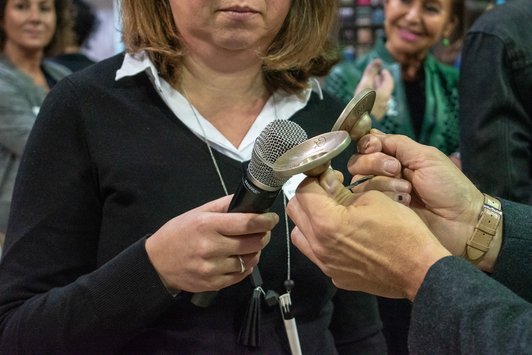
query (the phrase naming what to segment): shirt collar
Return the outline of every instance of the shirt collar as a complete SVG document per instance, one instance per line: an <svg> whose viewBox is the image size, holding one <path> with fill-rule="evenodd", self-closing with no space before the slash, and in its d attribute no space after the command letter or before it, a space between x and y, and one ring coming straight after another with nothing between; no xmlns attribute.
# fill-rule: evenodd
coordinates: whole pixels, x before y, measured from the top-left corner
<svg viewBox="0 0 532 355"><path fill-rule="evenodd" d="M239 147L235 147L213 126L196 110L192 108L184 96L158 75L158 71L145 52L142 51L134 54L126 54L122 65L117 71L115 77L116 81L145 72L148 76L154 87L163 100L176 116L183 123L195 134L203 140L207 139L212 148L238 161L245 161L250 160L254 142L265 127L272 121L276 119L289 119L298 111L305 107L313 91L317 93L320 99L324 97L318 79L312 78L309 82L309 88L304 90L300 95L289 94L281 90L276 91L269 99L241 143Z"/></svg>

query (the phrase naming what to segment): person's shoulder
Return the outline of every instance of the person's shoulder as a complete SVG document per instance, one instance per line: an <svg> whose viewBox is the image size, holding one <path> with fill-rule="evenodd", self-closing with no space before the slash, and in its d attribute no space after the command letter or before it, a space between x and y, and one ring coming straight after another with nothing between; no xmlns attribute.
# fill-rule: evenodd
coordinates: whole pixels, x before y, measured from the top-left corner
<svg viewBox="0 0 532 355"><path fill-rule="evenodd" d="M17 78L20 74L19 73L5 56L1 55L0 56L0 78L4 80L9 79L13 79Z"/></svg>
<svg viewBox="0 0 532 355"><path fill-rule="evenodd" d="M97 62L94 64L73 73L69 77L70 81L77 86L81 86L86 84L93 85L106 85L114 81L116 72L121 66L124 59L124 53L120 53Z"/></svg>
<svg viewBox="0 0 532 355"><path fill-rule="evenodd" d="M531 33L523 29L529 22L532 15L532 7L529 0L513 0L501 5L497 5L491 9L485 11L473 24L468 32L471 33L481 32L487 34L498 36L498 35L526 33Z"/></svg>
<svg viewBox="0 0 532 355"><path fill-rule="evenodd" d="M354 60L344 60L335 65L331 70L328 76L329 77L338 77L336 76L344 77L349 76L358 75L362 72L361 71L358 67L357 62Z"/></svg>
<svg viewBox="0 0 532 355"><path fill-rule="evenodd" d="M48 75L50 75L54 80L58 81L71 74L73 74L71 70L65 66L48 59L47 59L43 61L42 66Z"/></svg>
<svg viewBox="0 0 532 355"><path fill-rule="evenodd" d="M426 60L429 67L440 73L438 74L448 81L457 81L459 77L459 69L454 66L444 63L438 60L431 54L429 54Z"/></svg>
<svg viewBox="0 0 532 355"><path fill-rule="evenodd" d="M34 86L30 79L24 74L20 70L16 69L8 59L0 55L0 91L3 96L17 92L34 90ZM1 98L6 100L6 97Z"/></svg>

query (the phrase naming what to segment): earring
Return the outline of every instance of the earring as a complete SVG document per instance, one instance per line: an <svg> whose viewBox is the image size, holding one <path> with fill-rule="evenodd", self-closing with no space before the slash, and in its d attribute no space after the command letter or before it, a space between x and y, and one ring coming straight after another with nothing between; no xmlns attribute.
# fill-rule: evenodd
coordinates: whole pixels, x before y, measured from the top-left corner
<svg viewBox="0 0 532 355"><path fill-rule="evenodd" d="M450 44L450 42L448 38L446 37L445 36L442 40L442 45L446 47L448 47Z"/></svg>

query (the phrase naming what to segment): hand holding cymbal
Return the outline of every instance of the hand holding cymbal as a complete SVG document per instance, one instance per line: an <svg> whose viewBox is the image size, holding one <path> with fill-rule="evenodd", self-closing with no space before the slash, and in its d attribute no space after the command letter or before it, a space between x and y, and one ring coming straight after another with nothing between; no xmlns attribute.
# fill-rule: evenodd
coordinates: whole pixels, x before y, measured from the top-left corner
<svg viewBox="0 0 532 355"><path fill-rule="evenodd" d="M356 141L369 132L372 127L370 113L376 98L376 93L374 90L364 89L350 101L341 114L334 125L331 132L322 134L309 139L287 151L276 160L273 166L274 172L283 177L292 176L300 173L304 173L308 176L318 176L328 169L331 160L342 152L349 145L351 141Z"/></svg>

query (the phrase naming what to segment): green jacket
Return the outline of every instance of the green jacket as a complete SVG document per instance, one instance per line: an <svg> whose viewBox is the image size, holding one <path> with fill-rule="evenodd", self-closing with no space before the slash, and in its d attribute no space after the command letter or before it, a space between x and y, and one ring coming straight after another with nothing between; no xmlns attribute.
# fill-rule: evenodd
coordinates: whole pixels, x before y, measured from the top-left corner
<svg viewBox="0 0 532 355"><path fill-rule="evenodd" d="M458 70L437 61L433 55L429 54L423 63L425 74L425 111L420 136L416 139L409 111L404 85L401 76L400 66L392 57L385 47L384 42L379 41L369 53L355 61L348 61L340 63L333 68L330 74L325 80L325 90L337 98L345 104L352 98L356 87L366 66L375 58L381 58L384 65L391 73L394 79L394 90L388 105L387 113L379 123L374 122L375 126L387 133L404 134L423 144L434 146L448 155L458 150L459 140L458 105Z"/></svg>

